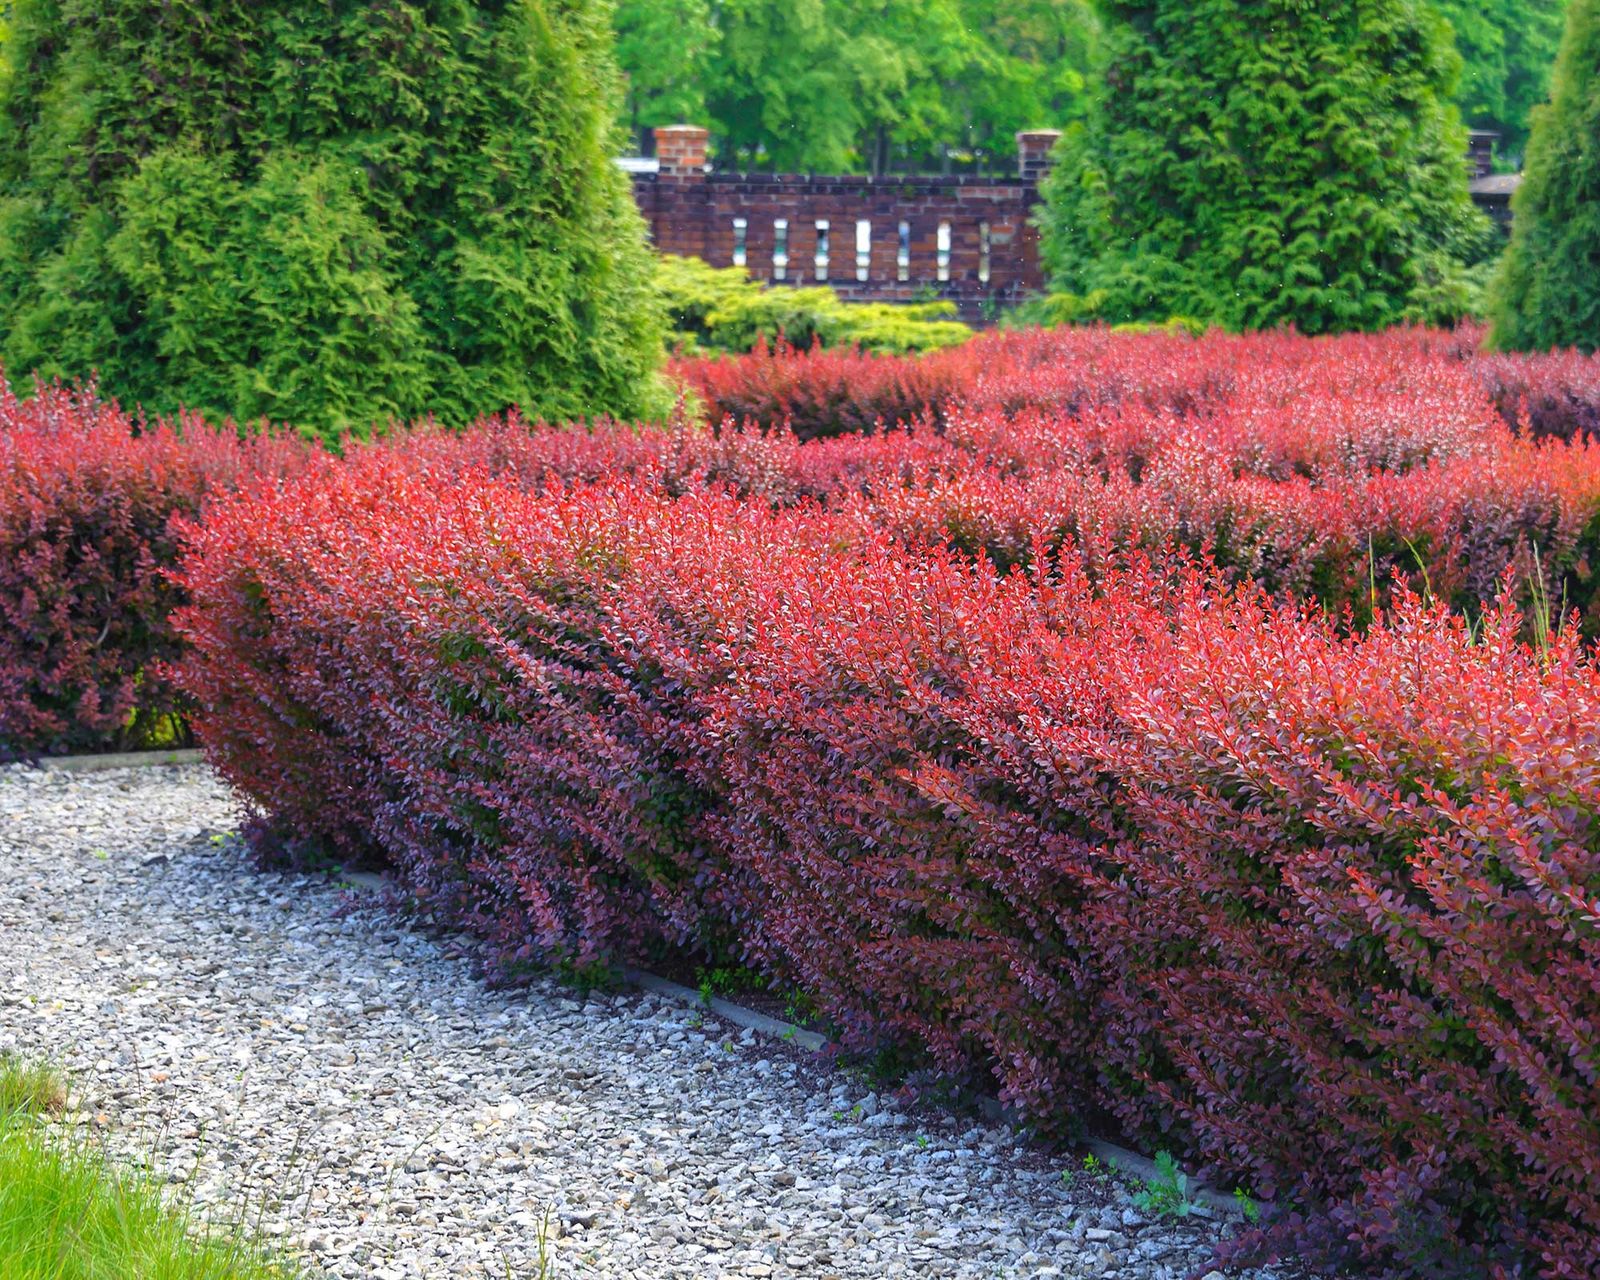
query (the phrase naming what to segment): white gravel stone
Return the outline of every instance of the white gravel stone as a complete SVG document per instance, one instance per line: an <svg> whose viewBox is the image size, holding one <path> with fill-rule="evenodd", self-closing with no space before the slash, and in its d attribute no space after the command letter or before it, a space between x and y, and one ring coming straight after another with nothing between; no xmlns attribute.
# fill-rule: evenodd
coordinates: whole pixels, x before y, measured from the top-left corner
<svg viewBox="0 0 1600 1280"><path fill-rule="evenodd" d="M405 1279L533 1274L540 1223L550 1220L554 1277L720 1278L1063 1277L1178 1280L1203 1268L1214 1224L1146 1223L1117 1188L1073 1186L1016 1135L936 1113L909 1116L772 1041L640 992L582 997L550 980L515 992L488 990L476 977L467 941L426 935L325 879L256 873L226 838L241 816L228 791L203 767L50 774L13 767L0 770L0 1047L52 1058L71 1072L79 1119L205 1205L260 1214L263 1231L327 1276Z"/></svg>

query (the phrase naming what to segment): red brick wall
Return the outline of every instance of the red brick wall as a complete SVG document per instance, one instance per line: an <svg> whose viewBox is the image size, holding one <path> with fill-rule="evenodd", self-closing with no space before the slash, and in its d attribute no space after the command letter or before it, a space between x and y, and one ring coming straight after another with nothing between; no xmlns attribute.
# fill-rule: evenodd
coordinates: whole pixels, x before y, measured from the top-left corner
<svg viewBox="0 0 1600 1280"><path fill-rule="evenodd" d="M787 285L814 284L817 220L829 221L831 248L827 283L847 300L908 301L931 292L956 302L964 320L982 323L986 303L1005 305L1043 287L1036 231L1029 220L1059 132L1044 129L1018 133L1019 177L1012 179L925 176L853 177L724 174L707 169L707 129L679 124L655 130L660 172L634 174L635 195L659 251L699 257L718 267L734 264L735 218L746 219L746 266L756 278L773 281L774 221L784 217L789 225ZM1504 224L1509 221L1509 183L1503 178L1488 176L1491 135L1475 135L1469 159L1477 174L1472 197ZM860 218L872 223L869 280L856 279L855 224ZM903 220L911 225L910 279L900 282L897 270L898 226ZM941 222L952 229L948 281L938 280L937 237ZM991 233L989 280L980 279L980 227L986 221Z"/></svg>
<svg viewBox="0 0 1600 1280"><path fill-rule="evenodd" d="M1054 133L1040 132L1020 136L1024 177L923 176L849 177L715 173L705 169L706 131L689 125L656 130L661 172L635 174L633 189L659 251L698 257L718 267L734 265L735 218L745 219L746 266L755 278L792 285L816 284L817 221L828 221L830 246L826 283L848 300L908 301L931 292L956 302L964 319L981 320L985 302L1005 304L1042 288L1035 229L1029 220ZM775 221L788 221L788 268L783 282L774 277ZM857 221L871 224L868 280L857 280ZM898 279L899 223L910 227L909 279ZM939 280L938 236L941 223L951 229L947 280ZM988 279L982 279L982 225L989 230Z"/></svg>

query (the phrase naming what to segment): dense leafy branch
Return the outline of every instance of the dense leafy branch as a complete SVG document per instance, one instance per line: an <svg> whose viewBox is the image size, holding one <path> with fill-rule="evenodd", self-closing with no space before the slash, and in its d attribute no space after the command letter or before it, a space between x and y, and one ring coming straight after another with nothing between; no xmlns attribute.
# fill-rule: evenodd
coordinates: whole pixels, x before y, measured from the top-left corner
<svg viewBox="0 0 1600 1280"><path fill-rule="evenodd" d="M0 60L0 354L12 371L82 376L98 368L105 390L164 412L185 406L248 418L292 419L330 433L429 412L457 422L514 402L537 414L635 413L650 407L661 340L639 219L623 176L610 162L616 79L605 9L597 4L431 0L307 5L261 0L17 0Z"/></svg>

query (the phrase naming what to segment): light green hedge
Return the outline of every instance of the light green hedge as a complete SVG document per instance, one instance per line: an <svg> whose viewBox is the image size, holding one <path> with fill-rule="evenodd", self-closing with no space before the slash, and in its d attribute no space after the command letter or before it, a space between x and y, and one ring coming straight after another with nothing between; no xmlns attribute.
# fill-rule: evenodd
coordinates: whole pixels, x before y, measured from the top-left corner
<svg viewBox="0 0 1600 1280"><path fill-rule="evenodd" d="M798 347L853 345L872 352L903 354L960 345L973 331L955 319L955 304L945 301L910 304L846 303L829 287L766 286L751 279L743 267L715 268L696 258L663 256L656 273L670 321L669 346L690 353L705 350L740 352L752 349L763 338L771 343L780 336Z"/></svg>

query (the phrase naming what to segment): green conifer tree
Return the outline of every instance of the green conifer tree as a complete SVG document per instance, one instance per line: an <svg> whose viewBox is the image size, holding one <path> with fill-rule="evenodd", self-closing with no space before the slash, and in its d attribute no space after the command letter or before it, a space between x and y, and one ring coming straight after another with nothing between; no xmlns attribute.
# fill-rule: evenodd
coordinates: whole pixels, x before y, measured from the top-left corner
<svg viewBox="0 0 1600 1280"><path fill-rule="evenodd" d="M1420 0L1107 0L1103 94L1088 124L1068 133L1045 192L1044 252L1055 290L1095 299L1106 319L1125 321L1188 317L1234 329L1294 325L1309 333L1376 328L1405 319L1442 321L1461 316L1472 298L1466 264L1488 251L1487 227L1467 195L1464 132L1449 100L1459 63L1444 22Z"/></svg>
<svg viewBox="0 0 1600 1280"><path fill-rule="evenodd" d="M0 356L10 372L81 377L97 369L105 391L162 413L184 406L245 419L289 420L327 433L428 413L454 423L512 404L549 417L646 411L657 403L661 324L640 222L624 176L611 161L615 84L607 10L586 0L391 0L384 4L331 0L15 0L0 57Z"/></svg>
<svg viewBox="0 0 1600 1280"><path fill-rule="evenodd" d="M1493 343L1504 348L1535 350L1574 346L1590 352L1600 349L1600 0L1572 0L1552 85L1552 102L1535 111L1522 185L1513 198L1513 235L1492 293Z"/></svg>

